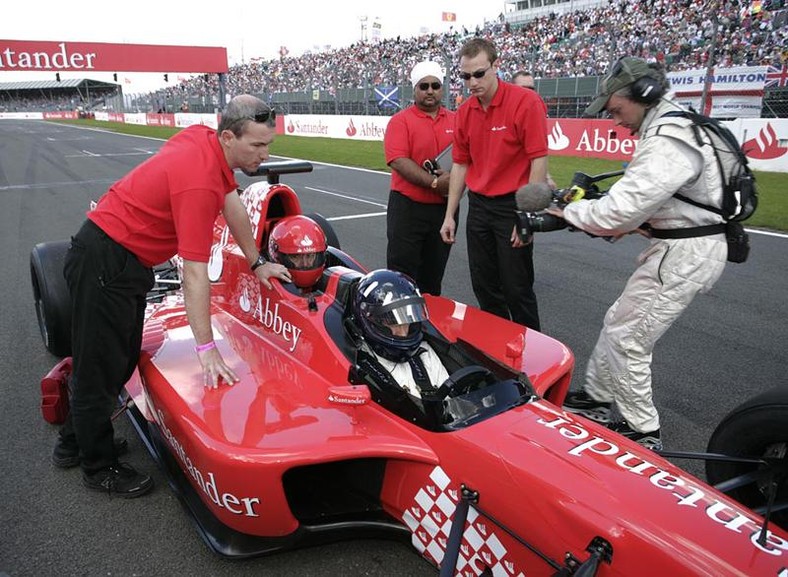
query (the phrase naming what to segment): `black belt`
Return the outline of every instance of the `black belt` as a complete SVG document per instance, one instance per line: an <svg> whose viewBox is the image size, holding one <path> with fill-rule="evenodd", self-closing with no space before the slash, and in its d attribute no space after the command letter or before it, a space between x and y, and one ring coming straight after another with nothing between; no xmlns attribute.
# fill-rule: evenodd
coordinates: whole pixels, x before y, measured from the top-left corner
<svg viewBox="0 0 788 577"><path fill-rule="evenodd" d="M650 229L652 237L660 239L680 239L707 236L726 233L726 223L678 229Z"/></svg>

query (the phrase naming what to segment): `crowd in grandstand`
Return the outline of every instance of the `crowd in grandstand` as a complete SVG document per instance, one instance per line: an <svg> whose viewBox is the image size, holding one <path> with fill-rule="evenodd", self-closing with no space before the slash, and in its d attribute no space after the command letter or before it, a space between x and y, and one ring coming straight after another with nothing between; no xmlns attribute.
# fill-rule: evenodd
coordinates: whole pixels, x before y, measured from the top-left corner
<svg viewBox="0 0 788 577"><path fill-rule="evenodd" d="M268 60L260 58L230 68L225 80L227 93L232 96L243 93L271 95L275 93L320 90L334 94L343 88L365 88L377 85L406 85L408 74L416 62L429 59L445 63L446 70L457 71L456 54L463 42L473 35L490 38L497 44L501 59L500 73L507 80L518 70L530 70L536 78L596 76L604 74L612 60L624 54L662 62L669 71L703 68L708 64L713 30L718 30L713 63L717 66L755 65L788 66L788 29L786 0L611 0L600 7L538 17L517 28L510 27L503 18L483 23L472 29L462 27L439 34L358 42L342 48ZM179 103L197 100L218 104L219 77L214 75L200 75L143 98L152 110L165 110L162 103ZM70 98L48 98L20 101L10 94L0 94L0 110L53 110L74 108ZM455 73L451 79L451 92L458 93L463 84Z"/></svg>
<svg viewBox="0 0 788 577"><path fill-rule="evenodd" d="M73 96L27 97L16 98L0 94L0 112L42 111L50 111L73 110L85 104L82 100Z"/></svg>
<svg viewBox="0 0 788 577"><path fill-rule="evenodd" d="M501 19L479 25L474 31L463 28L445 33L352 44L348 47L271 60L257 59L231 68L226 80L229 94L293 92L319 89L334 93L337 89L406 83L407 75L416 62L427 59L445 62L449 70L455 69L454 57L462 42L473 34L491 38L499 47L503 77L508 78L518 69L530 69L536 77L546 78L602 75L607 69L611 60L622 54L660 61L670 70L701 68L707 66L716 15L717 45L714 61L717 66L787 64L788 27L785 21L785 0L766 0L756 4L748 1L646 0L612 0L602 7L537 18L516 29L512 28ZM203 96L219 92L217 75L198 76L168 89L167 98ZM455 75L451 86L459 88L461 83Z"/></svg>

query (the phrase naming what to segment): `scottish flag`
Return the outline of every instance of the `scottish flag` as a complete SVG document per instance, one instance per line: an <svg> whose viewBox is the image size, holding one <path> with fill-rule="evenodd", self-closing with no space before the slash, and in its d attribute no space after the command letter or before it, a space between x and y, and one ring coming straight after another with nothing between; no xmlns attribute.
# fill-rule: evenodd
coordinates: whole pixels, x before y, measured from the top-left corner
<svg viewBox="0 0 788 577"><path fill-rule="evenodd" d="M374 87L374 93L376 101L379 107L394 107L398 108L400 107L399 103L398 86L387 86L382 85Z"/></svg>

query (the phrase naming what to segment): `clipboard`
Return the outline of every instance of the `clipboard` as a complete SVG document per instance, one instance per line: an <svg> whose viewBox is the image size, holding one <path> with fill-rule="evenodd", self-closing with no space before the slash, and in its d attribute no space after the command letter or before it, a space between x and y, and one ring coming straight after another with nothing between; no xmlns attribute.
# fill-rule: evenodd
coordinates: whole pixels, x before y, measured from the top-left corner
<svg viewBox="0 0 788 577"><path fill-rule="evenodd" d="M451 144L445 148L435 159L439 167L446 172L450 172L453 163L452 158L452 151L453 145Z"/></svg>

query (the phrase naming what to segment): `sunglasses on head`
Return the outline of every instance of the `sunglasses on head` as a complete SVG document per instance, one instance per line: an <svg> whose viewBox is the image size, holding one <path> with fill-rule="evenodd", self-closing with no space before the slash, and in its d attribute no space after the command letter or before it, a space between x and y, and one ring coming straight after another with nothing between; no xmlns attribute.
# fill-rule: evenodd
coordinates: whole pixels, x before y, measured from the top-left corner
<svg viewBox="0 0 788 577"><path fill-rule="evenodd" d="M257 123L264 123L275 120L276 116L276 112L274 109L270 109L263 112L258 113L254 114L251 118Z"/></svg>
<svg viewBox="0 0 788 577"><path fill-rule="evenodd" d="M480 79L485 76L485 75L491 68L491 66L483 70L478 70L474 72L470 73L464 72L460 72L459 75L462 80L468 81L472 77L476 79Z"/></svg>
<svg viewBox="0 0 788 577"><path fill-rule="evenodd" d="M434 90L436 90L436 91L440 89L442 85L440 82L434 82L430 83L426 82L422 82L417 85L420 90L425 91L429 89L430 87Z"/></svg>

